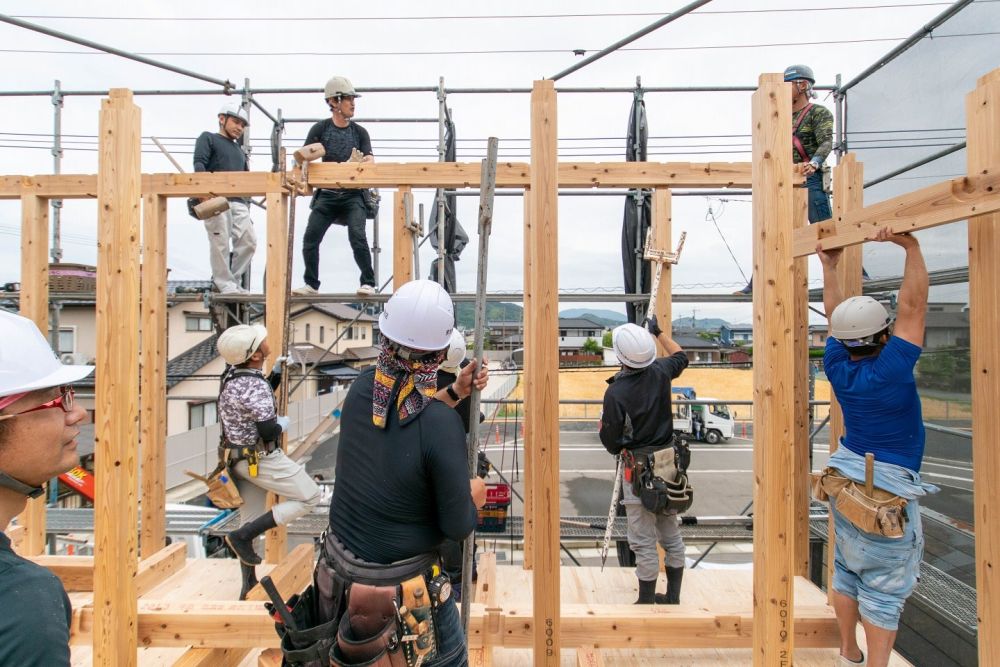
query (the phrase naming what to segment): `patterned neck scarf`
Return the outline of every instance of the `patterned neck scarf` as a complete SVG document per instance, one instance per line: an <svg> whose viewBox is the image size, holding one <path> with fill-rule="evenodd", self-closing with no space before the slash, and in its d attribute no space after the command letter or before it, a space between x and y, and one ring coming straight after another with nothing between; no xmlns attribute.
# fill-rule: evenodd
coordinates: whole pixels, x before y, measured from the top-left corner
<svg viewBox="0 0 1000 667"><path fill-rule="evenodd" d="M395 403L401 425L406 425L415 418L427 405L437 391L437 372L439 364L444 358L445 350L429 358L417 361L403 359L384 346L377 361L373 391L372 420L375 426L385 429L391 397L398 386Z"/></svg>

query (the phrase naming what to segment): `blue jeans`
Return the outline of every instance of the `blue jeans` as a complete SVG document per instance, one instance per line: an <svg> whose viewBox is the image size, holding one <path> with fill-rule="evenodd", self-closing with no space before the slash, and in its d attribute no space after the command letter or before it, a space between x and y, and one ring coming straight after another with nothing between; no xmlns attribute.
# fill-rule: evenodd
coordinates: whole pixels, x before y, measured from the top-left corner
<svg viewBox="0 0 1000 667"><path fill-rule="evenodd" d="M835 564L832 586L834 590L857 601L861 618L885 630L895 631L906 600L912 592L918 580L924 545L918 501L910 499L906 508L908 519L903 537L899 539L886 538L861 531L835 510L831 501L830 511L834 518L836 535Z"/></svg>
<svg viewBox="0 0 1000 667"><path fill-rule="evenodd" d="M817 171L806 178L806 185L808 193L808 220L810 224L824 221L831 218L832 214L829 196L823 189L823 178L822 171Z"/></svg>
<svg viewBox="0 0 1000 667"><path fill-rule="evenodd" d="M312 210L303 239L303 256L305 267L304 280L306 284L318 290L320 284L318 273L319 261L319 247L330 225L335 224L348 226L348 237L356 263L360 271L360 284L374 286L375 279L366 231L366 210L360 190L353 191L349 195L323 190L318 192L311 206Z"/></svg>
<svg viewBox="0 0 1000 667"><path fill-rule="evenodd" d="M468 663L468 654L465 635L462 630L458 609L453 599L449 600L439 608L436 615L437 631L437 648L436 657L423 663L427 667L466 667Z"/></svg>

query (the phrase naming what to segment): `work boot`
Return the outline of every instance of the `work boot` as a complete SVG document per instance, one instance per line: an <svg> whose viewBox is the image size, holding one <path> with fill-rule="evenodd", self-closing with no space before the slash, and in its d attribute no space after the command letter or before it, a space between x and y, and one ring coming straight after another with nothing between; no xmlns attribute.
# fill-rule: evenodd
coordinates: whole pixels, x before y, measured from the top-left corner
<svg viewBox="0 0 1000 667"><path fill-rule="evenodd" d="M639 596L634 604L653 604L655 600L655 595L656 579L648 581L639 580Z"/></svg>
<svg viewBox="0 0 1000 667"><path fill-rule="evenodd" d="M261 563L261 559L255 551L253 543L254 539L268 530L276 527L276 523L272 512L269 511L226 535L224 539L227 545L242 564L254 566Z"/></svg>
<svg viewBox="0 0 1000 667"><path fill-rule="evenodd" d="M241 562L240 564L241 568L242 588L239 596L239 600L242 601L246 600L247 594L258 584L258 580L256 574L255 566L245 564Z"/></svg>
<svg viewBox="0 0 1000 667"><path fill-rule="evenodd" d="M665 570L667 578L667 589L665 595L656 594L655 599L656 604L679 604L680 600L681 583L682 583L684 567L672 567L666 566Z"/></svg>

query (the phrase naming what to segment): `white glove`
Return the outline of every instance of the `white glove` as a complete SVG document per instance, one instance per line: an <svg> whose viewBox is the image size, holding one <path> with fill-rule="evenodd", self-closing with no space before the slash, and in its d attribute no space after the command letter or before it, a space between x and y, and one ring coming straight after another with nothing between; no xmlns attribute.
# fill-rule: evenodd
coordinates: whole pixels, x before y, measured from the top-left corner
<svg viewBox="0 0 1000 667"><path fill-rule="evenodd" d="M286 364L287 360L287 356L279 356L274 360L273 368L277 368L282 367Z"/></svg>
<svg viewBox="0 0 1000 667"><path fill-rule="evenodd" d="M282 431L287 433L289 427L290 421L288 416L284 416L278 415L276 419L277 424L281 427Z"/></svg>

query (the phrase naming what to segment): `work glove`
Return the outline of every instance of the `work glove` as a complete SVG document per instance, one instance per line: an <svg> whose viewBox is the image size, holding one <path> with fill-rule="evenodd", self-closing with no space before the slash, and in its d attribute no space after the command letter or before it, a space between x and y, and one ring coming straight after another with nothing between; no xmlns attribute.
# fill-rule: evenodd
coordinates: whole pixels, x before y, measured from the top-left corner
<svg viewBox="0 0 1000 667"><path fill-rule="evenodd" d="M277 423L281 428L283 432L287 433L289 427L290 421L288 416L282 416L280 415L275 418Z"/></svg>
<svg viewBox="0 0 1000 667"><path fill-rule="evenodd" d="M490 463L486 457L485 452L479 450L477 460L477 477L485 479L488 476L490 468Z"/></svg>
<svg viewBox="0 0 1000 667"><path fill-rule="evenodd" d="M645 324L648 331L654 336L659 336L662 332L661 328L659 327L656 315L652 315L646 319Z"/></svg>
<svg viewBox="0 0 1000 667"><path fill-rule="evenodd" d="M279 369L283 368L287 361L287 356L280 356L275 359L273 366L273 370L280 373Z"/></svg>

